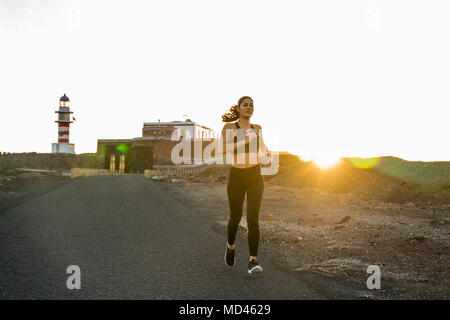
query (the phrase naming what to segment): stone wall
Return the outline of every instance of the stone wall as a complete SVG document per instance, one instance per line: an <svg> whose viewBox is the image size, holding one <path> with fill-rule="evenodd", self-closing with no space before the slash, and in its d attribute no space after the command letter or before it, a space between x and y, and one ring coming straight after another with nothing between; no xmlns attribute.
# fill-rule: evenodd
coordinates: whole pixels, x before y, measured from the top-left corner
<svg viewBox="0 0 450 320"><path fill-rule="evenodd" d="M75 154L38 153L34 152L30 153L0 153L0 171L8 169L23 168L57 170L69 170L72 168L96 168L100 169L104 168L104 152L95 153ZM151 146L154 148L153 157L153 165L169 165L174 163L171 160L171 155L172 149L181 141L161 140L136 140L132 139L132 145L143 146ZM202 141L202 150L213 141ZM191 144L191 152L193 158L194 156L194 141Z"/></svg>
<svg viewBox="0 0 450 320"><path fill-rule="evenodd" d="M40 153L33 152L31 153L0 153L0 171L2 170L18 168L45 169L54 170L69 170L74 167L91 168L102 168L104 161L102 156L94 153L78 154L80 155L68 154Z"/></svg>

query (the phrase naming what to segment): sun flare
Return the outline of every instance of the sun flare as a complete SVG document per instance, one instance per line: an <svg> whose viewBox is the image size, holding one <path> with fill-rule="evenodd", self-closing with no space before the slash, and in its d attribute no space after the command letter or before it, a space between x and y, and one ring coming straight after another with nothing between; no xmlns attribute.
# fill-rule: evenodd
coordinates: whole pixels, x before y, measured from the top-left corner
<svg viewBox="0 0 450 320"><path fill-rule="evenodd" d="M319 156L316 156L312 158L313 162L318 166L322 168L329 168L334 166L335 165L340 162L341 157L332 155L323 155Z"/></svg>

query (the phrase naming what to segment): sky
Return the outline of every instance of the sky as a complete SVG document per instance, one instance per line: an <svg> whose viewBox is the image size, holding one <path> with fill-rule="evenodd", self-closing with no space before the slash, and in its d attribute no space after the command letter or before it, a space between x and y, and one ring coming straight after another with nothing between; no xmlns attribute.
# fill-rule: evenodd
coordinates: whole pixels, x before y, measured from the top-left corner
<svg viewBox="0 0 450 320"><path fill-rule="evenodd" d="M448 39L450 2L437 0L344 0L340 1L326 0L309 1L263 0L118 1L110 0L0 0L0 152L51 152L51 144L57 141L56 109L64 92L69 96L76 121L71 126L70 139L77 153L96 152L97 139L140 137L143 122L184 120L183 115L220 133L224 124L220 118L241 96L248 95L254 99L254 113L250 122L262 125L265 143L272 151L289 151L306 160L345 157L393 156L413 161L450 161L449 135L450 43Z"/></svg>

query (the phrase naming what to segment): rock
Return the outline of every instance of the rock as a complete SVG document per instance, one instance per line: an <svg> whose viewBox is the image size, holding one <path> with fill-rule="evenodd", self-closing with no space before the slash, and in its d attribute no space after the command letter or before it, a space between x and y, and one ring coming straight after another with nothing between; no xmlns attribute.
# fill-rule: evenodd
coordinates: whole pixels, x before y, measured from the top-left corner
<svg viewBox="0 0 450 320"><path fill-rule="evenodd" d="M348 222L351 218L350 216L345 216L344 218L340 220L337 224L340 224Z"/></svg>
<svg viewBox="0 0 450 320"><path fill-rule="evenodd" d="M151 170L147 169L145 170L144 171L144 176L149 179L156 175L156 170Z"/></svg>
<svg viewBox="0 0 450 320"><path fill-rule="evenodd" d="M418 243L422 242L426 240L426 237L422 236L415 236L417 237L410 238L408 239L409 243L414 245Z"/></svg>
<svg viewBox="0 0 450 320"><path fill-rule="evenodd" d="M174 183L179 182L183 182L186 180L184 179L176 178L172 178L171 181L172 182Z"/></svg>
<svg viewBox="0 0 450 320"><path fill-rule="evenodd" d="M151 178L154 180L162 180L166 178L166 175L156 175Z"/></svg>
<svg viewBox="0 0 450 320"><path fill-rule="evenodd" d="M442 220L432 220L428 223L431 225L442 225L449 224L450 222L446 219Z"/></svg>
<svg viewBox="0 0 450 320"><path fill-rule="evenodd" d="M217 181L216 179L217 182L222 182L220 183L226 182L227 178L226 176L221 176L217 177Z"/></svg>

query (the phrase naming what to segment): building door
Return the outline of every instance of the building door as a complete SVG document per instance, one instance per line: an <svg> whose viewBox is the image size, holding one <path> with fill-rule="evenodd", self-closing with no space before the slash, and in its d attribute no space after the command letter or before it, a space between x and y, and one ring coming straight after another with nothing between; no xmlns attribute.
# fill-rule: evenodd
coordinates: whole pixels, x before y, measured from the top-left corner
<svg viewBox="0 0 450 320"><path fill-rule="evenodd" d="M119 169L119 173L124 173L125 171L125 155L121 154L120 157Z"/></svg>
<svg viewBox="0 0 450 320"><path fill-rule="evenodd" d="M114 173L115 171L115 164L116 158L115 160L115 156L114 154L110 156L110 167L109 165L110 172Z"/></svg>

